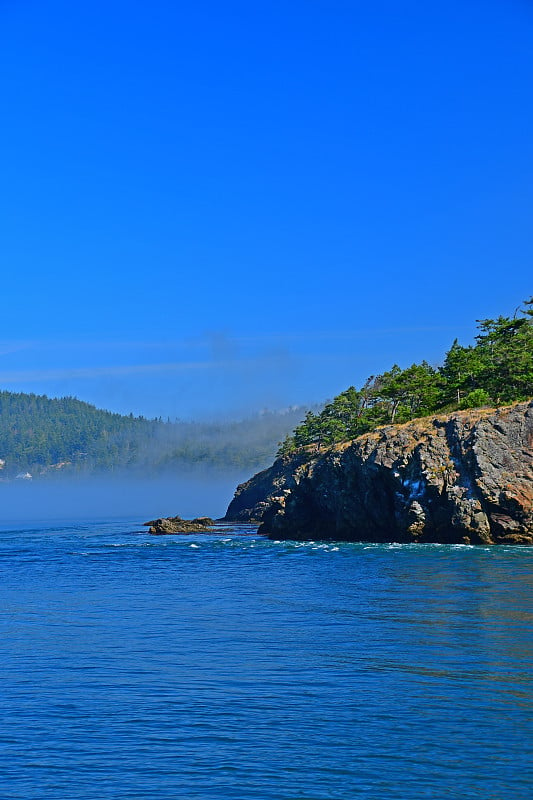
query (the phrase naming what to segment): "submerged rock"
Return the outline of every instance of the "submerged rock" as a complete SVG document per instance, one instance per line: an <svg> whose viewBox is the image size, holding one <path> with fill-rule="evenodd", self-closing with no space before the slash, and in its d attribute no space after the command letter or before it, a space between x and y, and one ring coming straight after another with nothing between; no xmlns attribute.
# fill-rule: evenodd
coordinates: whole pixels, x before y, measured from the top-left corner
<svg viewBox="0 0 533 800"><path fill-rule="evenodd" d="M155 535L201 533L210 532L213 528L215 521L209 517L199 517L192 520L185 520L178 516L166 518L160 518L144 523L145 526L149 526L149 534Z"/></svg>
<svg viewBox="0 0 533 800"><path fill-rule="evenodd" d="M259 532L280 539L332 538L352 541L397 542L424 542L533 545L533 401L495 410L477 409L417 420L401 425L384 426L353 441L334 446L320 454L305 452L291 458L280 459L271 467L239 486L225 519L260 519Z"/></svg>

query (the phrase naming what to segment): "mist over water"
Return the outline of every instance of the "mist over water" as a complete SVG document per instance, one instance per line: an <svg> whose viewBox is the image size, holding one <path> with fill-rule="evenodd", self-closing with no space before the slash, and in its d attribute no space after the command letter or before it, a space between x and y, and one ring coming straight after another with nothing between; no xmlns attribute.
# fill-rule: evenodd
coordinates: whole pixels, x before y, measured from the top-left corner
<svg viewBox="0 0 533 800"><path fill-rule="evenodd" d="M178 515L188 518L199 516L223 517L236 486L273 461L278 442L302 420L303 408L293 408L278 412L265 412L237 422L185 423L168 424L158 421L144 421L140 430L119 430L111 443L116 452L114 456L107 458L110 445L107 438L101 438L83 461L77 461L75 456L65 455L65 468L54 470L55 463L44 468L29 458L19 461L2 450L7 462L0 476L0 526L51 521L95 520L125 518L142 522L157 517ZM31 427L31 408L21 424ZM30 481L14 477L26 472L34 477ZM44 437L49 434L44 424Z"/></svg>
<svg viewBox="0 0 533 800"><path fill-rule="evenodd" d="M179 515L185 518L206 515L216 518L223 516L236 488L237 484L251 476L249 470L225 470L213 468L193 467L155 477L132 476L125 473L66 478L46 481L17 481L0 484L0 516L2 526L27 522L65 520L91 520L121 518L137 519L141 522L158 517Z"/></svg>

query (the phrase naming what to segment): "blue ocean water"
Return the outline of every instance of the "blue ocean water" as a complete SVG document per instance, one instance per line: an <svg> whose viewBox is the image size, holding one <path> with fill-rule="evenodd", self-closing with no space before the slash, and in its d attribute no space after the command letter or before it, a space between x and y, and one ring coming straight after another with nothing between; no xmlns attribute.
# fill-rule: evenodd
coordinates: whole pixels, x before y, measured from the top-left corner
<svg viewBox="0 0 533 800"><path fill-rule="evenodd" d="M106 798L145 800L256 800L399 799L524 800L533 796L532 585L533 549L272 542L259 538L253 528L224 528L209 536L152 537L133 520L0 530L1 608L0 665L0 798L91 800Z"/></svg>

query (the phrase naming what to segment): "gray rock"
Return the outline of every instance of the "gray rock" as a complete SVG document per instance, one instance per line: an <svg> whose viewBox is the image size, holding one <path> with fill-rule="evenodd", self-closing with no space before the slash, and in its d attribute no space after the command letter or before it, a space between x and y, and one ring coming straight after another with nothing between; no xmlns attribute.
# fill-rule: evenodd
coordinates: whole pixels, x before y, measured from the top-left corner
<svg viewBox="0 0 533 800"><path fill-rule="evenodd" d="M226 518L244 520L253 518L261 520L260 532L274 538L306 539L311 538L331 538L347 540L497 544L533 544L533 401L498 409L475 409L444 416L414 420L406 424L385 426L345 444L334 446L321 455L304 452L293 458L282 459L238 488Z"/></svg>
<svg viewBox="0 0 533 800"><path fill-rule="evenodd" d="M211 531L215 521L208 517L201 517L190 520L185 520L178 516L167 518L160 518L144 523L145 526L149 526L149 533L153 535L183 534L196 533L206 533Z"/></svg>

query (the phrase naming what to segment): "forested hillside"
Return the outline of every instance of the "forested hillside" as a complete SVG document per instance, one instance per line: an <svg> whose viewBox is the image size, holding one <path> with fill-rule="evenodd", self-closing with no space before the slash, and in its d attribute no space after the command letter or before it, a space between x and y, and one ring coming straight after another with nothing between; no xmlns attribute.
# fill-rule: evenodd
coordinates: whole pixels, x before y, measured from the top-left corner
<svg viewBox="0 0 533 800"><path fill-rule="evenodd" d="M302 409L293 409L284 413L264 413L239 422L211 423L167 422L111 413L71 397L56 399L30 394L1 391L0 398L0 478L12 479L21 471L29 471L32 476L128 469L152 473L197 464L237 467L248 469L264 466L275 455L276 444L303 416Z"/></svg>
<svg viewBox="0 0 533 800"><path fill-rule="evenodd" d="M327 403L320 413L308 412L305 419L281 445L278 453L282 455L291 453L303 446L314 445L318 447L352 439L381 425L404 422L434 413L486 406L498 406L533 397L533 297L524 303L525 308L513 317L502 317L477 321L479 332L474 345L463 347L455 340L440 367L433 367L425 361L402 370L397 364L384 374L372 375L359 390L352 386Z"/></svg>

